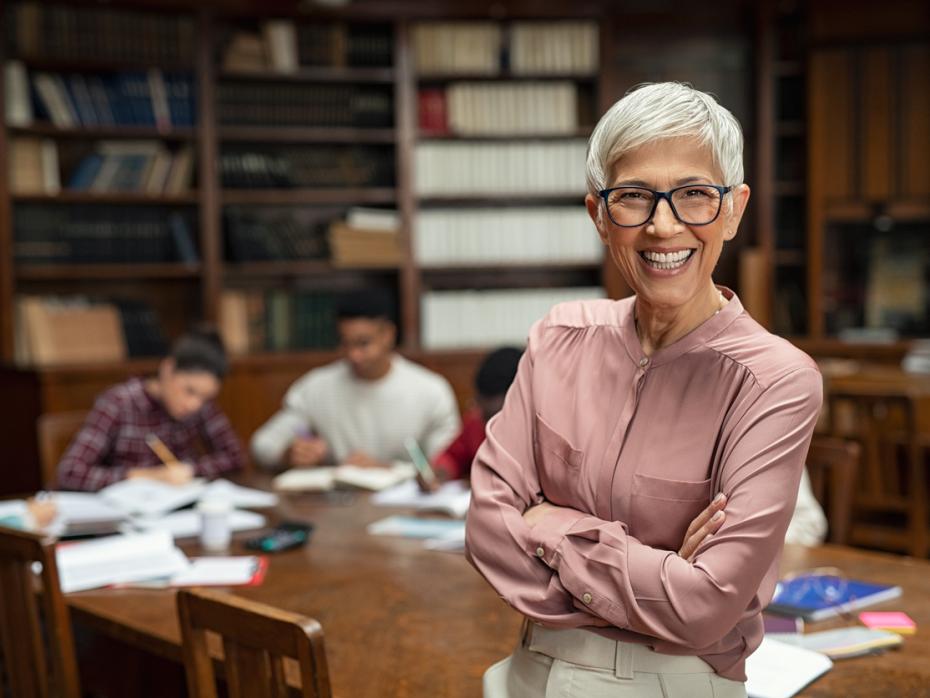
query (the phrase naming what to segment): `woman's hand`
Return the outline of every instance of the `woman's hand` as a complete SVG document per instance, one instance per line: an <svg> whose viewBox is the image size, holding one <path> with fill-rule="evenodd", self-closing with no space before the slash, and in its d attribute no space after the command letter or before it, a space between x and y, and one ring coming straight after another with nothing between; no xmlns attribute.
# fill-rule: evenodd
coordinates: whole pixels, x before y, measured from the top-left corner
<svg viewBox="0 0 930 698"><path fill-rule="evenodd" d="M532 527L538 523L548 515L563 508L552 504L546 501L544 501L539 504L532 506L523 513L523 517L528 526Z"/></svg>
<svg viewBox="0 0 930 698"><path fill-rule="evenodd" d="M683 558L690 561L695 552L701 543L716 532L725 520L724 508L727 500L723 493L719 493L707 508L698 515L690 524L685 534L683 542L678 554Z"/></svg>

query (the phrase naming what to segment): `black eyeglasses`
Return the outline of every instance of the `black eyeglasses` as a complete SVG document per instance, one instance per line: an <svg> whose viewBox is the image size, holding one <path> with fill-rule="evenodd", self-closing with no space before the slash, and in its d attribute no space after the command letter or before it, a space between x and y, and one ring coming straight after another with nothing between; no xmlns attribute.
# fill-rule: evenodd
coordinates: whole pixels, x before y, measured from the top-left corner
<svg viewBox="0 0 930 698"><path fill-rule="evenodd" d="M638 227L652 219L659 201L665 199L668 203L675 218L684 224L698 226L711 224L720 213L723 196L730 191L733 187L707 184L693 184L679 187L664 192L637 186L624 186L601 190L597 193L604 201L611 222L620 227Z"/></svg>

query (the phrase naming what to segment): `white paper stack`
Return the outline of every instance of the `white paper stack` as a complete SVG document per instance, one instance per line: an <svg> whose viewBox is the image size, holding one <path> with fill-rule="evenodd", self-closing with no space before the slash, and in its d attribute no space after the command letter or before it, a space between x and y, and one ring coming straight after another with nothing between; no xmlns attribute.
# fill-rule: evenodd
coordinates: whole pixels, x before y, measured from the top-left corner
<svg viewBox="0 0 930 698"><path fill-rule="evenodd" d="M99 494L105 502L129 514L138 514L152 516L161 515L195 502L200 498L207 486L205 480L197 479L183 485L173 485L143 478L122 480L101 490Z"/></svg>
<svg viewBox="0 0 930 698"><path fill-rule="evenodd" d="M125 583L172 577L186 570L190 564L183 552L175 546L171 535L166 531L155 531L148 533L113 536L80 543L62 545L55 551L62 592L66 593Z"/></svg>
<svg viewBox="0 0 930 698"><path fill-rule="evenodd" d="M764 638L758 649L747 658L746 665L747 678L746 689L750 698L789 698L799 692L806 686L831 669L833 664L830 659L821 653L785 644L769 638Z"/></svg>
<svg viewBox="0 0 930 698"><path fill-rule="evenodd" d="M293 469L287 471L274 478L272 484L275 489L285 491L326 491L334 489L338 485L342 485L375 491L383 490L413 477L415 473L413 465L409 463L396 462L390 468L365 468L347 463L336 467L324 467Z"/></svg>
<svg viewBox="0 0 930 698"><path fill-rule="evenodd" d="M199 497L199 501L208 500L219 500L227 502L234 508L269 508L277 505L279 501L278 496L271 492L241 486L224 479L217 479L208 484Z"/></svg>
<svg viewBox="0 0 930 698"><path fill-rule="evenodd" d="M193 510L183 510L170 513L162 516L148 517L136 517L132 519L132 525L142 531L167 531L174 539L181 538L194 537L200 535L202 526L200 512ZM265 517L255 512L234 510L229 513L229 524L232 532L258 529L264 527L266 523Z"/></svg>
<svg viewBox="0 0 930 698"><path fill-rule="evenodd" d="M470 490L466 481L462 480L456 480L443 484L436 492L428 493L423 493L415 481L408 481L377 493L372 498L372 503L381 506L387 506L413 508L420 510L441 511L457 518L464 518L470 504Z"/></svg>

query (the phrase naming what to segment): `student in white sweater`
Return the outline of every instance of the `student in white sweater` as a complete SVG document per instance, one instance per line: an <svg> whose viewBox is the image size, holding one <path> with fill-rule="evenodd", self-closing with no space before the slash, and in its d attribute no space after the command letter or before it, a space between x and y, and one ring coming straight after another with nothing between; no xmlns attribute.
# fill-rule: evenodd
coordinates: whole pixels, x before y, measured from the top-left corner
<svg viewBox="0 0 930 698"><path fill-rule="evenodd" d="M310 467L323 464L351 463L368 467L389 466L393 460L408 460L403 441L408 436L414 437L430 458L452 442L460 427L460 416L452 388L443 377L394 353L397 327L391 319L391 304L381 293L367 291L346 295L337 306L337 321L343 359L309 372L292 385L285 396L282 408L252 436L251 449L256 462L267 467Z"/></svg>

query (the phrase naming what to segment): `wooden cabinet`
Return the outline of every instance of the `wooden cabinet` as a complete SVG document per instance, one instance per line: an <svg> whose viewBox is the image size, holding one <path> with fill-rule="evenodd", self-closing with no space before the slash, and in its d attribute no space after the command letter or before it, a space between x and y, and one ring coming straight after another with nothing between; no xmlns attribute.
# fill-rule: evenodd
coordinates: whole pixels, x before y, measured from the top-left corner
<svg viewBox="0 0 930 698"><path fill-rule="evenodd" d="M930 42L817 49L811 55L809 100L811 185L819 198L827 216L852 204L878 206L930 206L930 106Z"/></svg>

